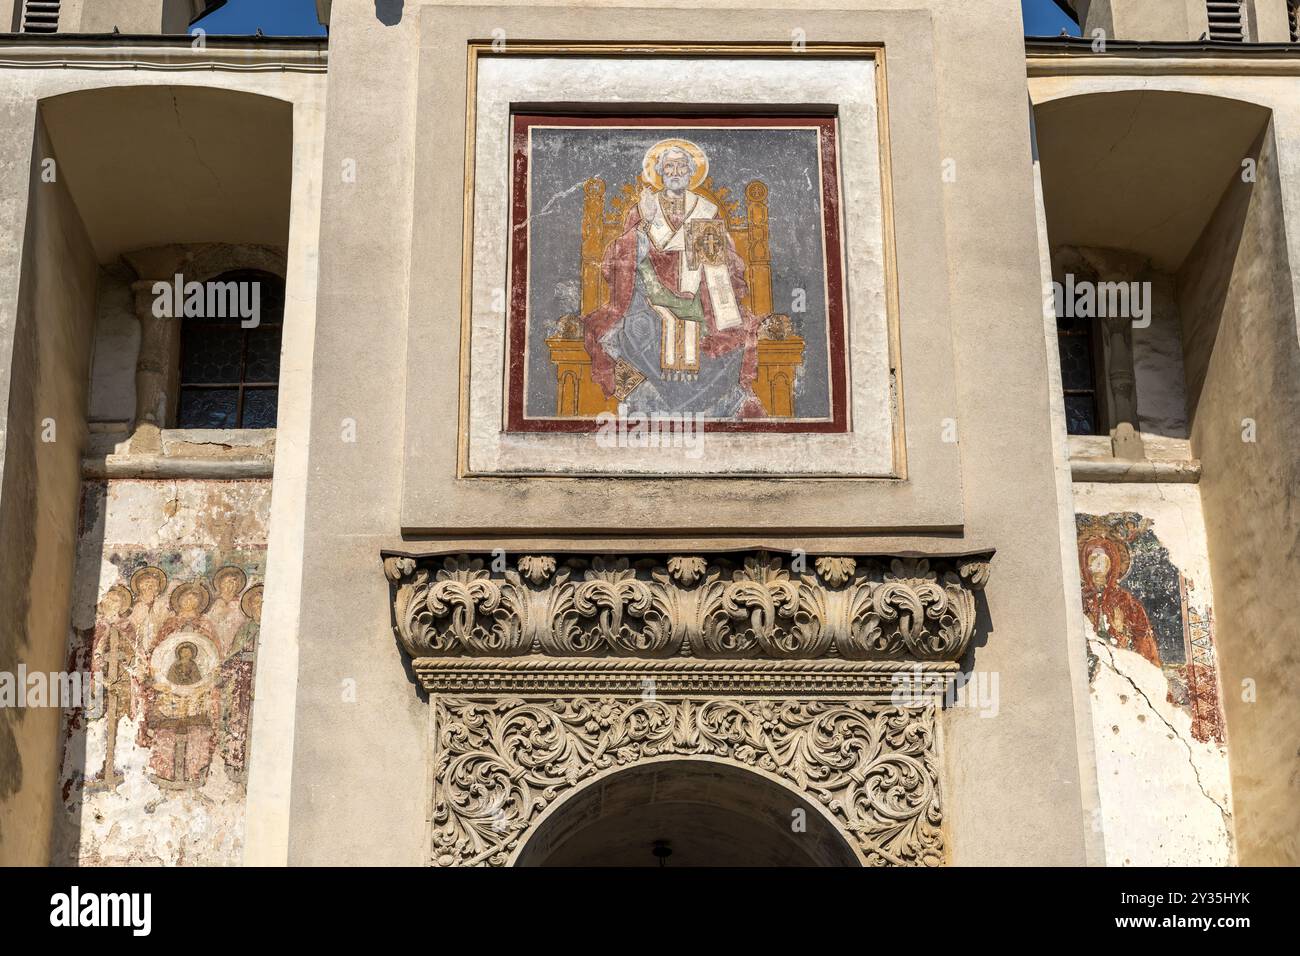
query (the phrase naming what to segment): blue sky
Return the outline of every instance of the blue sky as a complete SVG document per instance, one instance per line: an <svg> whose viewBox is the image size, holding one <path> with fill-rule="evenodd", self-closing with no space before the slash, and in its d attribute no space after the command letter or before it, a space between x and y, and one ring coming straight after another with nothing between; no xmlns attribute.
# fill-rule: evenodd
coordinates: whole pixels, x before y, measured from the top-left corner
<svg viewBox="0 0 1300 956"><path fill-rule="evenodd" d="M317 22L314 0L230 0L225 6L196 24L211 34L252 35L260 28L265 34L287 36L322 35L325 29ZM1052 0L1022 0L1026 35L1045 36L1058 35L1063 27L1077 35L1078 27L1064 15Z"/></svg>
<svg viewBox="0 0 1300 956"><path fill-rule="evenodd" d="M1063 28L1073 35L1079 35L1079 28L1068 16L1064 14L1053 0L1021 0L1026 36L1058 36Z"/></svg>
<svg viewBox="0 0 1300 956"><path fill-rule="evenodd" d="M214 35L254 35L259 28L267 35L292 36L322 35L326 32L317 20L314 0L229 0L226 5L194 25Z"/></svg>

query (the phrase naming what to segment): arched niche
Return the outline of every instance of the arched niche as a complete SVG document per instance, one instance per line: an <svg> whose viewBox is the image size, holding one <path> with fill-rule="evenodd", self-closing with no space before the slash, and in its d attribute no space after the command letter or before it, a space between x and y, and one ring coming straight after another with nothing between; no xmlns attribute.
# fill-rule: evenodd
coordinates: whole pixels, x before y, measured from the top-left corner
<svg viewBox="0 0 1300 956"><path fill-rule="evenodd" d="M863 861L838 824L818 805L762 772L709 758L652 759L589 781L555 804L539 819L515 855L512 865L519 866L666 866L861 866Z"/></svg>

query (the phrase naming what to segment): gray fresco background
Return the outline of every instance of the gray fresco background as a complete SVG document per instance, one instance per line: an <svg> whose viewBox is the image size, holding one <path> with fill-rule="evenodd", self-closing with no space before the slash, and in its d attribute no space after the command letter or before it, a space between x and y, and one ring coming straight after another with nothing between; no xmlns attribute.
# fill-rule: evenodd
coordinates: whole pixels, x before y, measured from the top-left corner
<svg viewBox="0 0 1300 956"><path fill-rule="evenodd" d="M827 418L831 411L826 351L827 323L822 237L822 209L816 129L761 129L537 127L532 129L529 299L528 378L525 412L529 417L548 417L555 414L557 378L544 340L552 323L565 313L580 313L581 224L584 198L583 183L593 175L606 181L606 202L639 174L645 150L663 138L682 138L697 143L708 157L714 187L726 186L744 209L744 185L757 178L767 183L774 312L788 313L806 344L804 363L795 383L795 413L799 418ZM806 289L805 313L791 312L794 289Z"/></svg>

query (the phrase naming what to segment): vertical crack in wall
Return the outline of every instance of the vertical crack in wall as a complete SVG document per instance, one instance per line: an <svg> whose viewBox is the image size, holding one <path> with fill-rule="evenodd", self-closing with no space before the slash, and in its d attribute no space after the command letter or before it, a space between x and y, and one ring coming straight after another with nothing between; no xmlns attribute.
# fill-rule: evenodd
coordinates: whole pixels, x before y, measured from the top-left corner
<svg viewBox="0 0 1300 956"><path fill-rule="evenodd" d="M1113 649L1103 641L1091 636L1088 642L1102 647L1109 661L1108 666L1111 672L1126 682L1145 703L1151 712L1186 749L1189 764L1198 788L1206 799L1218 810L1222 818L1226 836L1230 848L1233 840L1232 814L1208 792L1203 782L1190 744L1184 735L1173 726L1156 707L1144 690L1128 675L1118 668L1114 656ZM1099 653L1096 658L1104 664L1106 662Z"/></svg>

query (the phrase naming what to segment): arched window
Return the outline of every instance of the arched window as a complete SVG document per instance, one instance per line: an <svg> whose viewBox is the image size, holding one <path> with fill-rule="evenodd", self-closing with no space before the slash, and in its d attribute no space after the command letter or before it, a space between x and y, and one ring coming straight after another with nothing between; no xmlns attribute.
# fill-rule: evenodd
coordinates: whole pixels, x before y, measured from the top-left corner
<svg viewBox="0 0 1300 956"><path fill-rule="evenodd" d="M236 301L230 296L237 294L245 304L252 302L252 289L257 288L258 324L248 327L236 308L206 309L204 316L181 319L181 350L180 389L176 425L180 428L274 428L277 420L278 384L284 303L284 280L267 272L243 270L223 274L208 282L209 289L219 283L225 291L208 297L208 303Z"/></svg>

